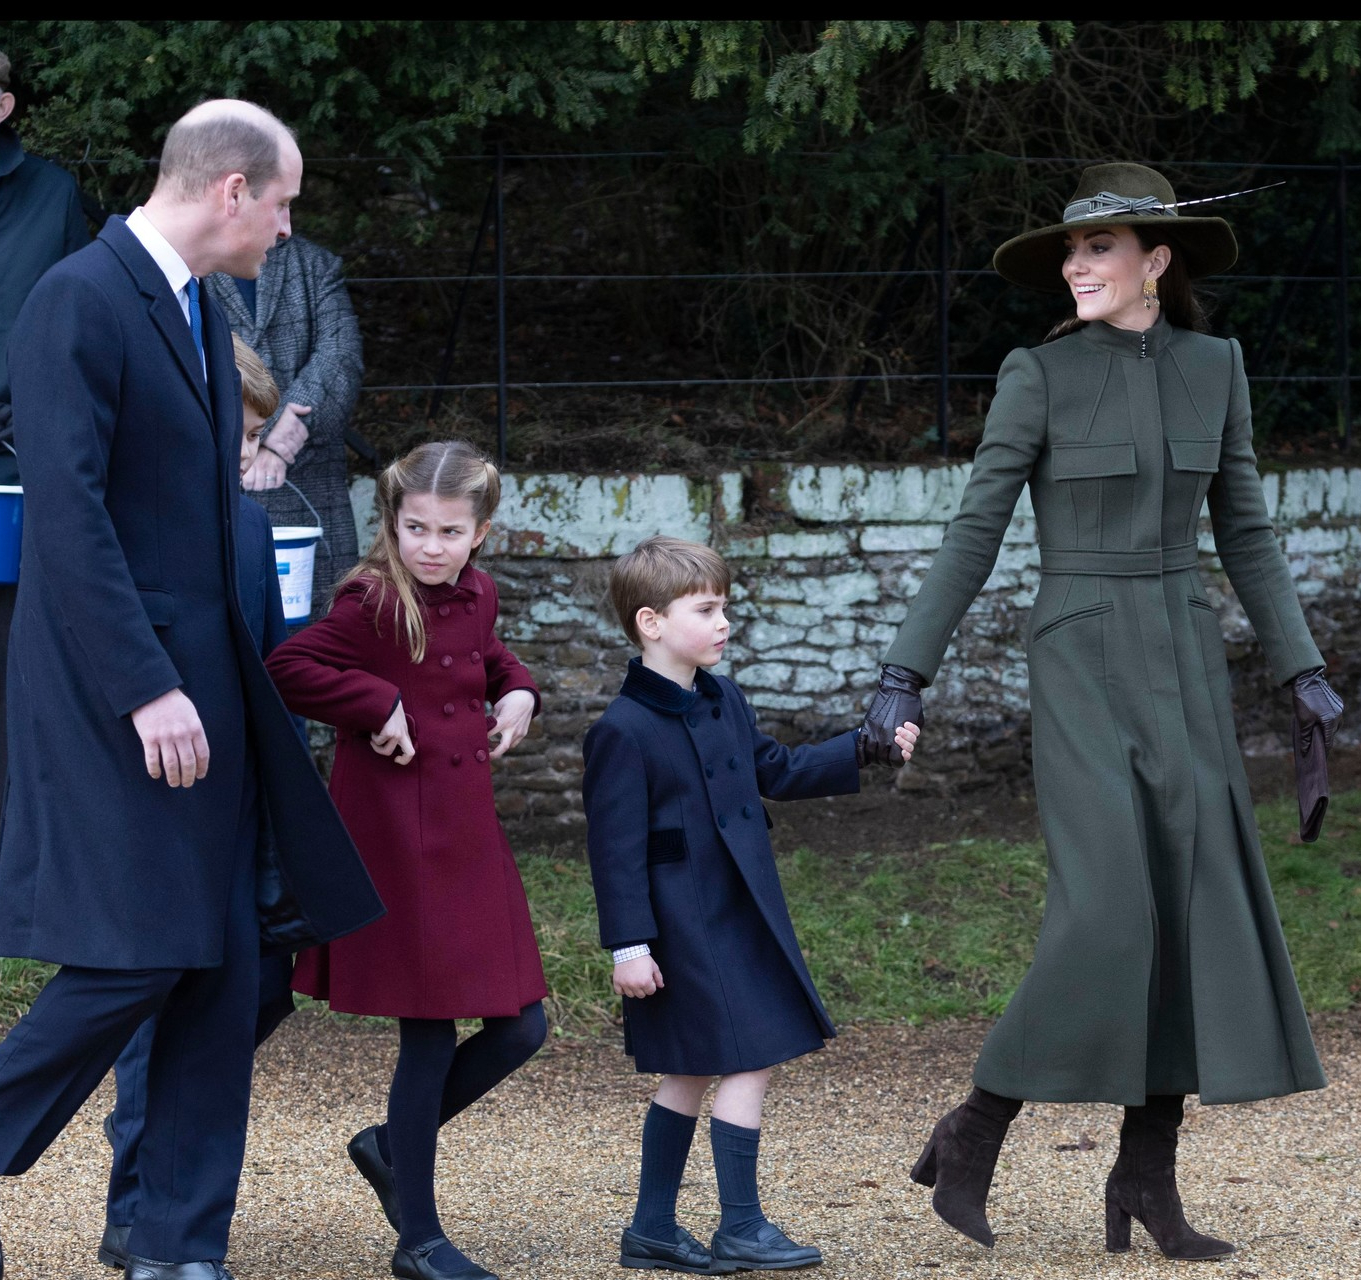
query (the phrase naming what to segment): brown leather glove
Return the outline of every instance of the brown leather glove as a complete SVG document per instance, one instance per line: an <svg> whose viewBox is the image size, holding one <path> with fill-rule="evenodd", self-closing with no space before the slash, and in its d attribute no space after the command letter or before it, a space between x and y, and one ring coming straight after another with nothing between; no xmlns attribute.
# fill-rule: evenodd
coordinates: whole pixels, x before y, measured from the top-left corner
<svg viewBox="0 0 1361 1280"><path fill-rule="evenodd" d="M1293 683L1293 713L1292 738L1300 816L1300 837L1305 842L1317 841L1329 801L1327 754L1343 709L1343 702L1324 679L1324 667L1298 676Z"/></svg>
<svg viewBox="0 0 1361 1280"><path fill-rule="evenodd" d="M912 669L890 664L882 666L880 682L858 734L856 745L857 764L862 768L870 764L881 764L900 768L904 763L901 752L894 740L895 731L906 721L923 726L923 708L920 692L924 683L923 678Z"/></svg>

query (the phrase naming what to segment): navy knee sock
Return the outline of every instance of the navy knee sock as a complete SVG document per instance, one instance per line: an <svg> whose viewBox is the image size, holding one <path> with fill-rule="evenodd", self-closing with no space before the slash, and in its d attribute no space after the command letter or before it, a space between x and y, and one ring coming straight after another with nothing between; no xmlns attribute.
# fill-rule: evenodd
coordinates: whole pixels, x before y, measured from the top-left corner
<svg viewBox="0 0 1361 1280"><path fill-rule="evenodd" d="M654 1102L649 1108L643 1130L641 1167L638 1197L631 1229L646 1238L667 1241L675 1239L677 1225L675 1212L677 1197L696 1126L696 1118L680 1114Z"/></svg>
<svg viewBox="0 0 1361 1280"><path fill-rule="evenodd" d="M754 1240L757 1230L767 1222L761 1207L757 1183L757 1164L760 1130L738 1126L711 1117L710 1134L721 1208L720 1232Z"/></svg>

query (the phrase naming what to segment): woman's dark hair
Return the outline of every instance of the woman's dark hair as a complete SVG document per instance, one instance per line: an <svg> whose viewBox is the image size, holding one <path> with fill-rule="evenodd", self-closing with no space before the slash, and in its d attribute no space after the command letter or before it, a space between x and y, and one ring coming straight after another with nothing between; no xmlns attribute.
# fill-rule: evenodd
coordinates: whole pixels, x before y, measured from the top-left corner
<svg viewBox="0 0 1361 1280"><path fill-rule="evenodd" d="M1187 272L1184 259L1174 239L1159 228L1140 225L1132 228L1145 251L1150 251L1161 244L1166 244L1171 253L1169 264L1158 281L1159 306L1162 313L1171 325L1201 333L1211 332L1205 295L1194 287ZM1044 338L1045 344L1079 330L1087 323L1074 314L1057 323Z"/></svg>

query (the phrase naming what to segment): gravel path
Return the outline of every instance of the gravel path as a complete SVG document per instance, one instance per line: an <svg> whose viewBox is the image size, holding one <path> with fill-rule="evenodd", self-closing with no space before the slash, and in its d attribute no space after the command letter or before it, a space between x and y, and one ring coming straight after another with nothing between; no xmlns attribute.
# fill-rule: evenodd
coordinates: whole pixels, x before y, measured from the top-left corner
<svg viewBox="0 0 1361 1280"><path fill-rule="evenodd" d="M829 1049L778 1071L767 1108L761 1182L768 1210L795 1238L819 1244L826 1258L820 1280L844 1277L1167 1278L1179 1269L1225 1280L1361 1277L1361 1129L1361 1011L1315 1024L1331 1086L1322 1092L1242 1107L1190 1109L1183 1133L1181 1184L1193 1224L1235 1240L1240 1251L1216 1264L1167 1263L1136 1223L1132 1253L1108 1257L1103 1250L1101 1190L1116 1147L1119 1111L1111 1106L1028 1105L1010 1132L989 1205L998 1248L985 1251L940 1224L907 1173L936 1116L961 1098L985 1025L849 1028ZM444 1134L438 1170L440 1203L452 1238L506 1280L586 1280L627 1275L616 1265L618 1234L632 1210L638 1137L652 1082L631 1073L614 1039L557 1042ZM309 1011L290 1020L259 1056L255 1107L230 1264L238 1280L386 1278L393 1240L371 1194L344 1157L349 1134L380 1116L395 1052L395 1033L380 1025L336 1022ZM95 1260L108 1152L99 1127L110 1100L107 1084L37 1167L22 1180L0 1179L0 1229L7 1249L6 1280L113 1279ZM681 1220L706 1239L718 1219L712 1166L701 1126L681 1196Z"/></svg>

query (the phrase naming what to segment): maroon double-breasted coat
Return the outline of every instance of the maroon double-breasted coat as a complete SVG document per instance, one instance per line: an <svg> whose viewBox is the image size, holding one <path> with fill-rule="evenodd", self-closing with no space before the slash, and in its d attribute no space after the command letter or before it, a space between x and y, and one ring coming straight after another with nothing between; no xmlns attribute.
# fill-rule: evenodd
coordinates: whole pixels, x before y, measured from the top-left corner
<svg viewBox="0 0 1361 1280"><path fill-rule="evenodd" d="M348 937L299 955L294 988L349 1013L434 1019L511 1016L546 995L546 985L522 882L493 805L487 706L516 688L539 694L530 674L495 635L498 599L494 580L469 564L454 583L435 588L416 587L424 605L428 644L423 662L412 663L389 589L379 629L375 627L376 597L361 580L342 589L330 613L274 650L267 665L285 701L294 712L334 725L338 736L330 790L387 909L386 917ZM405 767L373 751L368 737L386 722L400 696L416 753Z"/></svg>

